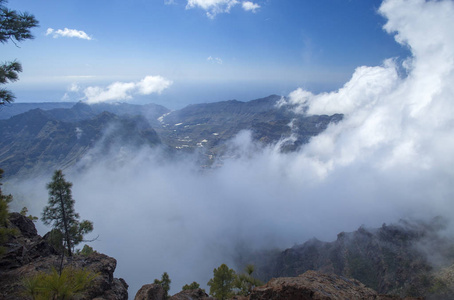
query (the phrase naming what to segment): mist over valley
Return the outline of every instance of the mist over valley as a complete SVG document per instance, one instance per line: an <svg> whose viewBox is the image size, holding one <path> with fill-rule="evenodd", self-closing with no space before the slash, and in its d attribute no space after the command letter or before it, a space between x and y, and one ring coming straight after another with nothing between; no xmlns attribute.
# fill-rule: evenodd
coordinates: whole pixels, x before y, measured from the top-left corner
<svg viewBox="0 0 454 300"><path fill-rule="evenodd" d="M2 190L13 195L12 210L17 211L26 206L32 215L40 216L48 198L46 187L55 169L62 169L73 186L76 210L83 218L94 222L94 230L86 239L99 236L91 245L95 250L113 257L118 261L116 276L124 278L129 285L130 298L142 286L167 272L172 280L171 293L177 293L183 285L196 281L205 288L215 268L224 263L238 270L251 262L256 266L257 276L266 281L274 277L295 276L313 269L358 279L381 293L418 296L427 292L426 276L442 276L440 272L453 264L454 134L454 37L454 5L452 1L384 0L376 12L386 20L383 30L411 54L407 57L389 57L376 66L358 66L345 84L339 89L317 93L299 87L287 95L267 95L248 101L229 100L192 104L173 110L159 104L132 104L125 100L149 90L151 81L163 89L171 86L171 82L159 76L147 76L139 81L90 89L98 94L74 102L12 103L0 109L0 167L5 171ZM41 236L50 230L39 221L35 224ZM122 100L109 98L120 87L125 96Z"/></svg>

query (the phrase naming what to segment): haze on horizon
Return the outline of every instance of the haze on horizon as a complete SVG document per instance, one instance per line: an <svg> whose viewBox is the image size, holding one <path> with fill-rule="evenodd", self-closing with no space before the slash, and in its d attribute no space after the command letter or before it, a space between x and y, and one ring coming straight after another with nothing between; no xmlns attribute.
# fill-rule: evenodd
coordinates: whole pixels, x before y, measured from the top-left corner
<svg viewBox="0 0 454 300"><path fill-rule="evenodd" d="M309 114L344 113L344 120L331 126L297 152L281 153L278 145L263 146L254 142L248 132L241 133L229 143L237 155L210 172L201 173L191 156L172 161L163 160L159 149L146 148L118 153L105 153L103 160L90 160L89 154L80 164L87 167L82 171L68 170L68 180L73 182L77 209L82 217L93 221L100 238L92 247L119 260L117 276L126 278L132 294L143 284L151 282L165 271L171 276L174 291L195 280L204 285L211 276L213 268L225 262L231 263L240 245L252 250L273 247L285 248L313 237L332 241L338 232L354 230L363 224L372 227L406 218L427 219L440 215L450 221L454 212L453 196L454 166L454 85L454 2L450 0L434 1L417 0L339 1L328 7L320 1L308 1L313 13L306 11L302 2L282 1L255 1L260 7L253 11L244 9L241 1L218 1L219 6L206 6L203 0L167 1L159 7L186 16L185 22L206 25L193 33L199 36L219 35L220 43L204 43L200 72L210 78L210 67L224 67L232 56L213 53L215 49L231 49L236 57L243 58L230 73L224 73L217 79L229 81L237 74L259 74L259 66L270 68L263 74L296 74L275 72L274 68L292 66L305 72L309 70L329 71L330 63L334 74L350 72L343 84L331 91L318 93L303 86L294 88L279 104L301 112L307 106ZM104 85L69 86L88 98L86 89L99 99L108 98L116 91L124 93L125 97L153 90L149 95L157 99L177 86L178 78L158 67L154 73L145 72L133 79L109 82ZM276 52L288 50L290 54L279 56L282 60L251 60L251 73L246 72L247 59L265 48L265 42L245 43L230 44L235 34L228 26L251 25L252 20L263 20L267 12L289 26L276 29L271 43L279 48ZM50 177L8 184L12 190L17 183L17 194L10 190L18 201L34 200L29 205L30 213L39 215L47 198L45 186ZM313 18L312 25L342 19L341 12L348 7L356 7L349 16L356 16L359 23L346 21L352 31L332 26L313 35L297 22ZM302 48L294 45L302 33L309 36L314 50L307 65L298 65L292 58L300 57ZM91 40L68 38L71 43L101 41L102 33L85 29ZM288 14L277 14L273 8L286 7ZM65 37L46 36L55 44ZM230 33L225 40L219 32L221 28ZM361 34L367 27L377 34ZM328 15L316 15L317 7ZM137 5L152 5L145 1L137 1ZM16 53L26 69L28 63ZM114 7L128 4L114 1ZM194 39L189 48L200 45ZM375 53L375 58L360 56ZM76 6L66 7L68 14ZM39 230L42 235L46 229L41 226ZM247 49L257 50L245 55ZM322 44L320 34L327 44Z"/></svg>

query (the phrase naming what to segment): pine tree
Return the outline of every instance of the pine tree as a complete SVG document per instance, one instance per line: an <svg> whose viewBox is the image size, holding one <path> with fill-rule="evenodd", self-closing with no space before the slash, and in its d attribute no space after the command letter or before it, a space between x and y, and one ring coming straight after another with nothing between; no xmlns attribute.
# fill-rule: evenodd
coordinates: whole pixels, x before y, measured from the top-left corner
<svg viewBox="0 0 454 300"><path fill-rule="evenodd" d="M168 293L170 289L171 280L167 272L164 272L161 277L161 280L156 279L154 280L154 284L159 284L163 287L164 293L164 297L166 300L169 296Z"/></svg>
<svg viewBox="0 0 454 300"><path fill-rule="evenodd" d="M234 281L236 277L234 270L229 268L226 264L222 264L219 268L213 270L213 278L209 280L207 284L210 288L210 295L211 295L218 299L223 300L231 297L234 293L233 294Z"/></svg>
<svg viewBox="0 0 454 300"><path fill-rule="evenodd" d="M46 185L49 192L48 206L43 209L42 220L45 225L50 225L55 229L59 230L63 235L63 239L68 255L71 256L73 247L83 241L83 235L92 231L93 229L93 225L91 221L84 220L79 223L79 214L75 212L74 207L75 201L72 197L72 183L65 180L63 172L60 170L56 170L52 178L51 182Z"/></svg>
<svg viewBox="0 0 454 300"><path fill-rule="evenodd" d="M193 290L198 289L200 288L200 284L194 281L190 284L185 284L182 288L183 291L188 290Z"/></svg>
<svg viewBox="0 0 454 300"><path fill-rule="evenodd" d="M8 2L5 0L0 0L0 43L6 43L11 40L15 44L24 40L34 38L30 31L31 28L38 26L38 22L33 15L26 13L21 13L7 8L3 5ZM11 62L5 62L0 64L0 84L4 84L18 80L18 73L23 71L20 63L16 61ZM0 106L14 101L14 95L8 90L0 88Z"/></svg>
<svg viewBox="0 0 454 300"><path fill-rule="evenodd" d="M251 292L253 288L264 284L263 282L256 278L251 275L254 271L255 267L250 264L245 267L244 273L240 274L237 275L234 281L234 285L237 291L237 295L248 296Z"/></svg>

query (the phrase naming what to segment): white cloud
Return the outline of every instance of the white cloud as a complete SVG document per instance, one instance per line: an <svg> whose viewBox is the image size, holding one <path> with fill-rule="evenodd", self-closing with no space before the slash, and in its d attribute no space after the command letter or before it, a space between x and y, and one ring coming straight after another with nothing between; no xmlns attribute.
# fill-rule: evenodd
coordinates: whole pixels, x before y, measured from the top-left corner
<svg viewBox="0 0 454 300"><path fill-rule="evenodd" d="M128 100L132 99L134 94L147 95L154 93L160 94L172 84L173 82L160 76L147 76L138 82L131 82L127 83L121 82L116 82L104 88L97 86L84 88L84 92L87 103L94 103L118 100Z"/></svg>
<svg viewBox="0 0 454 300"><path fill-rule="evenodd" d="M132 82L128 83L119 82L115 82L106 88L98 87L99 86L91 87L87 87L84 91L88 103L95 103L116 100L125 100L132 99L131 92L136 88L136 84Z"/></svg>
<svg viewBox="0 0 454 300"><path fill-rule="evenodd" d="M164 4L167 5L172 5L176 4L175 0L164 0Z"/></svg>
<svg viewBox="0 0 454 300"><path fill-rule="evenodd" d="M88 34L83 31L78 30L74 29L69 29L67 28L55 30L51 28L47 28L46 35L52 35L54 39L55 38L62 37L78 38L88 40L92 40L92 38Z"/></svg>
<svg viewBox="0 0 454 300"><path fill-rule="evenodd" d="M206 11L207 11L207 16L212 19L218 14L221 13L226 13L230 12L230 9L240 3L236 0L188 0L187 4L186 9L189 9L197 7L201 8Z"/></svg>
<svg viewBox="0 0 454 300"><path fill-rule="evenodd" d="M80 90L80 86L76 83L72 83L68 89L71 92L78 92Z"/></svg>
<svg viewBox="0 0 454 300"><path fill-rule="evenodd" d="M250 1L244 1L243 3L242 1L242 6L245 11L252 11L254 14L260 7L261 6L257 4Z"/></svg>
<svg viewBox="0 0 454 300"><path fill-rule="evenodd" d="M392 60L386 60L383 66L375 67L369 67L363 66L356 69L351 79L340 89L334 92L315 95L302 89L298 89L289 94L288 100L290 104L296 105L296 111L304 111L304 107L308 106L308 113L313 114L333 114L338 113L349 114L364 106L372 107L376 102L380 100L383 94L390 91L398 85L399 81L396 66Z"/></svg>
<svg viewBox="0 0 454 300"><path fill-rule="evenodd" d="M172 84L172 81L166 79L161 76L147 76L139 82L136 86L138 88L138 92L143 95L148 95L153 93L157 93L160 94Z"/></svg>
<svg viewBox="0 0 454 300"><path fill-rule="evenodd" d="M54 29L50 28L48 28L46 32L46 36L52 34L54 31Z"/></svg>
<svg viewBox="0 0 454 300"><path fill-rule="evenodd" d="M207 61L212 62L219 64L223 64L223 62L221 58L216 58L218 57L212 58L214 57L210 56L207 59Z"/></svg>
<svg viewBox="0 0 454 300"><path fill-rule="evenodd" d="M383 28L390 33L395 33L396 41L409 47L413 54L403 65L409 75L400 78L397 64L389 59L380 67L358 67L349 82L336 92L315 95L301 89L297 90L289 95L288 104L297 105L297 111L303 111L305 106L309 114L323 114L344 113L346 118L337 125L332 126L325 132L312 140L305 150L305 154L316 159L324 170L323 175L348 166L358 166L366 163L380 173L385 169L400 173L402 168L421 174L433 172L450 174L454 173L446 167L454 164L454 160L447 153L454 152L454 137L450 132L454 131L454 106L451 101L454 97L454 88L452 84L454 80L454 42L454 1L421 1L385 0L378 11L389 20ZM413 176L409 173L405 176Z"/></svg>

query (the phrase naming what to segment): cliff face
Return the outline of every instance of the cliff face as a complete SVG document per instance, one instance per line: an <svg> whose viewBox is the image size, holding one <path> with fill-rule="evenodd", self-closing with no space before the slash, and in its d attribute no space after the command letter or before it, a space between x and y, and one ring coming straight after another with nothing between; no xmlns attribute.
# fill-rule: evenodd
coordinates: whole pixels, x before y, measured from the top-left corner
<svg viewBox="0 0 454 300"><path fill-rule="evenodd" d="M18 234L10 237L5 246L6 252L4 256L0 258L0 299L8 300L23 299L22 291L22 280L26 277L32 276L41 271L49 271L53 268L58 268L61 256L57 252L45 239L37 234L34 224L30 219L17 213L11 213L8 226L11 228L15 228ZM93 283L81 299L91 299L128 300L128 294L127 290L128 286L124 280L112 277L117 263L115 259L103 254L95 253L86 256L82 255L76 255L69 259L65 256L64 263L65 266L71 266L77 268L83 268L92 272L98 274Z"/></svg>

